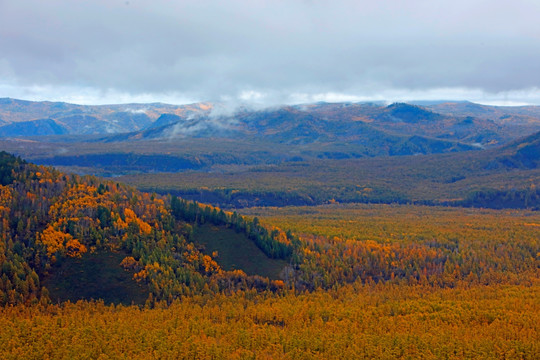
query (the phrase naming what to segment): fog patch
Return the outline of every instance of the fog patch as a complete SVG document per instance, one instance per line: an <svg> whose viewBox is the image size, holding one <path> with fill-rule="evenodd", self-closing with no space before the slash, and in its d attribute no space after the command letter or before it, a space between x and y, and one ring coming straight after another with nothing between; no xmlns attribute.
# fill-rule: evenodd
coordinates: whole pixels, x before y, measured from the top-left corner
<svg viewBox="0 0 540 360"><path fill-rule="evenodd" d="M126 108L124 111L128 113L135 114L147 114L148 108L144 107L146 108L136 109L130 108Z"/></svg>

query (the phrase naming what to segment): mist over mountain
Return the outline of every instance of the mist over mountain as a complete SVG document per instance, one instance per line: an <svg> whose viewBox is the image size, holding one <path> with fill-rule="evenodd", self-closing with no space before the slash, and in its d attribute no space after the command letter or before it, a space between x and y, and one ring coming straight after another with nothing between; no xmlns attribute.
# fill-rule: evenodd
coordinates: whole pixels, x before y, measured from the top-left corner
<svg viewBox="0 0 540 360"><path fill-rule="evenodd" d="M18 123L47 118L52 119L66 128L69 134L82 134L86 135L120 133L141 130L151 125L163 114L167 114L182 117L187 117L193 114L206 114L212 109L213 104L203 103L178 106L158 103L146 104L91 105L80 105L61 102L37 102L5 98L0 98L0 117L5 123L12 124L16 128ZM28 133L20 136L29 136L42 135Z"/></svg>
<svg viewBox="0 0 540 360"><path fill-rule="evenodd" d="M272 164L288 161L307 161L319 159L353 159L367 157L438 154L498 148L540 131L540 107L495 107L462 102L437 102L420 105L401 103L387 105L380 103L320 103L280 106L258 109L242 106L231 108L223 104L201 103L177 106L158 103L90 106L45 102L33 102L10 99L0 99L0 117L8 123L0 127L0 134L5 149L41 164L56 166L76 167L78 172L87 173L92 169L100 174L110 175L134 172L178 171L208 169L218 166ZM527 157L535 153L538 144L533 141L518 152L501 154L490 162L491 167L530 167L537 165Z"/></svg>
<svg viewBox="0 0 540 360"><path fill-rule="evenodd" d="M438 113L429 107L398 103L387 106L378 104L352 103L317 103L256 110L245 109L229 115L200 114L183 117L172 114L164 114L145 130L110 137L107 141L128 141L146 139L174 139L192 137L258 138L273 142L285 144L306 144L330 142L340 142L364 145L369 148L385 146L385 143L413 142L433 143L437 149L420 149L408 151L389 151L396 154L432 153L466 150L499 146L527 134L540 130L540 116L535 116L535 107L529 113L527 122L517 121L495 120L487 116L475 117L465 111L466 115ZM499 113L504 110L494 109Z"/></svg>
<svg viewBox="0 0 540 360"><path fill-rule="evenodd" d="M390 138L393 143L412 137L418 141L419 136L423 142L437 142L442 151L464 150L473 147L490 147L505 144L524 135L540 131L540 107L496 107L463 102L434 102L424 106L402 103L395 103L388 106L380 103L319 103L256 109L245 106L227 110L223 104L201 103L177 106L158 103L90 106L64 103L25 101L6 98L0 100L0 133L4 136L83 135L114 135L102 141L129 141L145 139L163 139L172 140L192 137L235 138L253 137L279 143L302 144L343 141L374 146L374 140ZM43 121L33 124L36 119L50 119L48 126L56 128L45 131Z"/></svg>

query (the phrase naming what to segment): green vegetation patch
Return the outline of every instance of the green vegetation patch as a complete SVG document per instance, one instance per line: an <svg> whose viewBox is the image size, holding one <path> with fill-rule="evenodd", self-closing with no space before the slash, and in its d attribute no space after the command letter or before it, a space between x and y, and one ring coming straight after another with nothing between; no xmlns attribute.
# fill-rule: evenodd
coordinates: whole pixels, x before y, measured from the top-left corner
<svg viewBox="0 0 540 360"><path fill-rule="evenodd" d="M148 296L148 289L142 285L133 280L133 273L123 269L119 264L127 254L119 252L98 252L90 254L86 254L81 258L65 258L53 266L51 276L44 282L50 293L50 297L53 302L59 301L63 302L68 300L74 302L78 300L102 299L105 303L126 304L144 304Z"/></svg>
<svg viewBox="0 0 540 360"><path fill-rule="evenodd" d="M226 270L240 269L249 275L258 275L272 279L280 279L280 273L288 263L284 260L272 259L268 257L250 240L243 234L222 226L217 226L209 224L205 224L196 228L194 234L194 238L197 243L204 245L206 253L211 254L216 250L218 254L216 261Z"/></svg>

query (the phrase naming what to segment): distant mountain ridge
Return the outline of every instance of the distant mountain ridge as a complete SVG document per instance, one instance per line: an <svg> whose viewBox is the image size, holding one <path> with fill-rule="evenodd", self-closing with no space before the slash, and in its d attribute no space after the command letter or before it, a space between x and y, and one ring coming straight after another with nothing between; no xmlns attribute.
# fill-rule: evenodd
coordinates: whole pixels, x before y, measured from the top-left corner
<svg viewBox="0 0 540 360"><path fill-rule="evenodd" d="M80 105L61 102L38 102L5 98L0 98L0 118L5 123L14 125L14 129L18 128L17 123L46 118L52 119L67 129L69 134L104 134L129 132L143 129L151 125L162 114L173 114L186 117L192 114L204 114L212 110L213 105L209 103L201 103L177 106L159 103L141 104L95 105ZM34 136L23 132L15 136Z"/></svg>
<svg viewBox="0 0 540 360"><path fill-rule="evenodd" d="M162 139L172 141L184 138L225 138L256 142L261 141L278 144L282 146L297 146L319 144L350 144L354 147L360 149L358 156L407 155L473 150L479 147L452 139L438 139L434 137L407 133L389 132L383 128L378 128L360 121L352 121L345 118L338 120L326 118L322 114L314 113L291 106L286 106L276 109L270 109L255 111L246 111L233 115L216 117L208 116L201 116L189 119L181 119L176 122L135 132L104 137L101 141L108 142L125 142ZM170 120L175 117L166 117Z"/></svg>
<svg viewBox="0 0 540 360"><path fill-rule="evenodd" d="M416 123L424 121L437 121L444 117L441 115L419 106L402 103L395 103L388 106L385 111L379 117L382 121L386 120L402 122L409 123Z"/></svg>
<svg viewBox="0 0 540 360"><path fill-rule="evenodd" d="M158 121L145 130L110 137L108 141L129 141L145 139L172 139L186 137L203 137L260 138L268 141L286 144L305 144L330 142L353 143L371 148L380 147L392 148L397 143L408 142L409 150L389 150L390 153L407 154L457 151L498 146L509 142L522 136L525 131L531 132L540 130L540 118L526 127L510 123L500 124L489 119L439 114L424 107L401 103L384 106L369 104L334 104L318 103L305 105L289 106L253 111L245 110L232 115L222 116L200 115L184 118L170 114L163 114ZM437 150L415 146L419 139L424 139L419 143L434 144Z"/></svg>
<svg viewBox="0 0 540 360"><path fill-rule="evenodd" d="M406 155L448 152L495 147L509 143L525 135L540 131L540 107L496 107L463 102L438 102L428 103L424 106L404 103L395 103L387 106L379 103L319 103L277 107L260 110L254 110L244 107L226 115L220 114L224 104L200 103L179 106L157 103L89 106L50 102L34 102L4 98L0 100L0 118L8 124L0 124L0 136L13 137L52 135L103 135L102 142L118 142L160 139L173 141L188 138L221 138L262 140L281 144L348 143L366 147L364 155ZM34 124L35 119L50 119L47 124L38 122Z"/></svg>
<svg viewBox="0 0 540 360"><path fill-rule="evenodd" d="M34 136L57 135L61 135L68 134L68 129L63 126L59 124L53 119L40 119L32 121L26 121L15 123L8 124L0 127L0 136Z"/></svg>
<svg viewBox="0 0 540 360"><path fill-rule="evenodd" d="M171 124L176 123L182 120L183 118L175 114L171 114L167 113L168 114L161 114L157 120L152 123L149 127L150 128L156 128L164 126Z"/></svg>
<svg viewBox="0 0 540 360"><path fill-rule="evenodd" d="M531 169L536 169L540 167L540 132L514 142L501 149L502 155L495 160L500 164L507 168L514 169L514 168Z"/></svg>

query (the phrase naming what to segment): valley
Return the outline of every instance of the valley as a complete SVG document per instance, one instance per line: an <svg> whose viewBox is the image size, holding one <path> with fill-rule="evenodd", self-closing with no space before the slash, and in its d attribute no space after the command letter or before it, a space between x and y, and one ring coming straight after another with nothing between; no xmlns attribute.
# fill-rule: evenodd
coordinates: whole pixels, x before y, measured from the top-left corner
<svg viewBox="0 0 540 360"><path fill-rule="evenodd" d="M324 103L285 106L260 110L240 107L233 112L225 112L222 104L203 103L181 106L159 104L119 105L88 107L57 103L34 103L5 99L0 107L4 119L11 119L9 126L28 125L27 118L35 117L38 109L58 119L70 112L98 115L105 119L116 111L131 109L137 114L148 113L149 119L129 127L139 131L111 133L97 130L92 134L41 136L35 132L0 138L1 148L39 164L54 166L64 171L116 178L144 190L164 194L171 193L226 208L239 208L252 206L317 205L332 202L390 203L527 208L538 208L540 111L534 106L514 107L487 106L464 102L437 102L421 106L412 104Z"/></svg>
<svg viewBox="0 0 540 360"><path fill-rule="evenodd" d="M0 360L150 360L540 360L540 1L364 1L350 0L328 1L156 1L124 0L70 1L0 1Z"/></svg>
<svg viewBox="0 0 540 360"><path fill-rule="evenodd" d="M513 207L536 208L539 204L537 189L540 181L540 170L536 167L520 166L519 161L510 162L517 154L509 149L504 152L491 151L462 153L445 155L408 156L404 157L300 161L272 165L244 167L222 167L220 171L206 172L193 171L174 173L123 175L117 179L147 191L169 192L194 200L211 203L225 208L232 207L304 205L317 205L331 202L352 203L407 203L460 206ZM483 201L477 197L483 193L492 193L494 198ZM507 204L498 204L499 199ZM525 205L525 197L530 198Z"/></svg>
<svg viewBox="0 0 540 360"><path fill-rule="evenodd" d="M163 104L129 105L132 111L125 129L104 130L128 105L88 107L54 103L33 104L3 99L4 136L0 139L0 270L0 341L6 358L67 358L78 357L147 358L150 350L156 358L389 358L496 358L535 359L540 352L539 306L540 252L540 123L536 107L500 108L467 103L405 104L341 104L319 103L260 110L243 109L232 115L212 115L219 103L173 107ZM98 125L83 135L67 125L70 111L80 121ZM41 113L51 121L27 122ZM51 130L55 125L63 126L60 135ZM89 346L72 339L88 338Z"/></svg>

